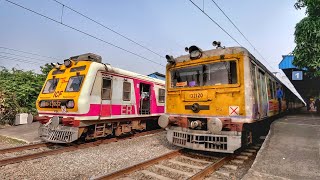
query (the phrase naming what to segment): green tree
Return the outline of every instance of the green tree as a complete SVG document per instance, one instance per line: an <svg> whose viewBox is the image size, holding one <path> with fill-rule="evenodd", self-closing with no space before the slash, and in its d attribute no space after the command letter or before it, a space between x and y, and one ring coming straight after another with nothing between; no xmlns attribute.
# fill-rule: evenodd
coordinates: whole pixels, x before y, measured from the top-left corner
<svg viewBox="0 0 320 180"><path fill-rule="evenodd" d="M320 76L320 0L298 0L295 4L296 9L306 8L306 13L307 17L303 18L296 26L295 31L295 40L296 46L293 52L295 58L293 64L300 68L306 68L315 76Z"/></svg>
<svg viewBox="0 0 320 180"><path fill-rule="evenodd" d="M42 73L38 74L32 71L24 71L13 68L14 69L9 70L3 67L0 67L0 96L1 102L0 123L12 123L16 114L19 113L25 112L29 113L36 114L36 109L35 104L36 100L48 73L52 69L52 65L46 64L40 67Z"/></svg>

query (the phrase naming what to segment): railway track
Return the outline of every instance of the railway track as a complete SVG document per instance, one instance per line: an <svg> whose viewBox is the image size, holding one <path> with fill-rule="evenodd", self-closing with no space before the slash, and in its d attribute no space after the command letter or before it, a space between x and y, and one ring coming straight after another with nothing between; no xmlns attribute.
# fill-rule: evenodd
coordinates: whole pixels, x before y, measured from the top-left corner
<svg viewBox="0 0 320 180"><path fill-rule="evenodd" d="M48 143L43 143L27 145L4 149L0 149L0 155L3 155L8 153L12 153L41 148L49 148L49 150L46 150L39 152L17 156L12 157L8 158L0 159L0 167L6 165L15 163L39 158L51 155L53 155L65 152L73 151L86 148L98 146L104 144L106 144L119 141L147 135L157 133L163 131L162 129L157 129L159 130L154 130L143 132L137 133L130 136L122 137L118 137L106 139L103 139L97 140L93 142L89 142L81 144L77 144L61 145L57 146L56 144Z"/></svg>
<svg viewBox="0 0 320 180"><path fill-rule="evenodd" d="M159 179L163 180L176 179L185 179L196 180L209 178L220 179L231 179L231 174L237 172L238 167L255 154L260 147L256 145L241 151L236 154L227 154L222 155L218 153L209 155L199 154L189 150L183 149L174 151L164 155L129 167L118 171L97 177L92 178L96 180L124 179Z"/></svg>

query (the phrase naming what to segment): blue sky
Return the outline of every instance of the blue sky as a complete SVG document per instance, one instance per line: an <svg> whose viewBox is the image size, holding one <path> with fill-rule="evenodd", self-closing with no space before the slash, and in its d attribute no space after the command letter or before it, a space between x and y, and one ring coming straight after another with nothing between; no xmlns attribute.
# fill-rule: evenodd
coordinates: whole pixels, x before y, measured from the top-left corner
<svg viewBox="0 0 320 180"><path fill-rule="evenodd" d="M188 0L148 0L115 0L101 1L59 0L63 3L94 19L116 31L144 45L163 56L167 54L175 56L185 54L184 47L196 45L204 50L213 48L211 44L213 40L220 40L224 46L239 46L204 15ZM0 0L0 47L6 47L58 58L62 60L75 55L91 52L101 55L104 63L108 63L114 66L143 74L148 74L156 71L164 73L164 68L160 66L113 47L24 10L9 3L4 0ZM294 10L294 0L271 0L267 1L259 0L230 0L226 1L220 0L215 0L258 50L273 68L272 72L278 69L278 64L281 60L281 55L287 54L292 51L295 46L294 41L294 26L305 16L303 11ZM97 25L67 9L64 9L63 22L67 24L152 60L166 65L166 60L152 53ZM45 62L53 62L46 58L0 49L0 65L10 68L15 67L30 70L39 71L39 66ZM228 21L210 0L194 0L200 7L204 7L205 11L223 27L245 47L259 59L260 57ZM12 1L60 21L62 6L51 0L12 0ZM14 57L5 53L11 53L36 58L44 61L28 59L40 64L31 64L27 62L20 62L5 59L4 56ZM22 60L27 58L18 57ZM265 64L267 62L260 60Z"/></svg>

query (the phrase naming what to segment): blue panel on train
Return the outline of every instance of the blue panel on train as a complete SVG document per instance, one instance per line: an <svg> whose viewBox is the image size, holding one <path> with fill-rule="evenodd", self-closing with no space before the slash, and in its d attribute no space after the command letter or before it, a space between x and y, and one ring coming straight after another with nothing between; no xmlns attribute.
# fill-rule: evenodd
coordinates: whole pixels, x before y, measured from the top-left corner
<svg viewBox="0 0 320 180"><path fill-rule="evenodd" d="M292 80L303 80L303 72L301 71L292 71Z"/></svg>

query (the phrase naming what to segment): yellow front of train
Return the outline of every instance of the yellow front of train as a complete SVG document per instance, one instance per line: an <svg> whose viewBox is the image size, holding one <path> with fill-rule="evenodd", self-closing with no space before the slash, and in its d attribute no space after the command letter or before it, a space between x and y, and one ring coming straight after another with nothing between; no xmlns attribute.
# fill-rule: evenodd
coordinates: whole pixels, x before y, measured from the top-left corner
<svg viewBox="0 0 320 180"><path fill-rule="evenodd" d="M101 57L90 53L74 57L64 60L64 64L53 64L53 69L48 74L45 82L36 102L36 107L39 115L38 115L37 119L40 123L39 134L40 138L48 142L63 143L68 143L74 141L79 138L84 129L79 127L82 114L83 114L89 111L87 104L89 96L81 99L81 94L84 94L83 86L87 85L83 82L90 77L88 77L88 72L93 61L101 61Z"/></svg>
<svg viewBox="0 0 320 180"><path fill-rule="evenodd" d="M161 116L158 121L159 125L167 130L167 139L175 145L190 149L220 152L233 152L241 146L241 136L243 123L241 119L246 116L244 96L243 53L234 53L230 50L221 48L202 52L200 48L193 46L185 49L190 54L175 58L167 55L166 57L168 62L166 70L166 114Z"/></svg>

